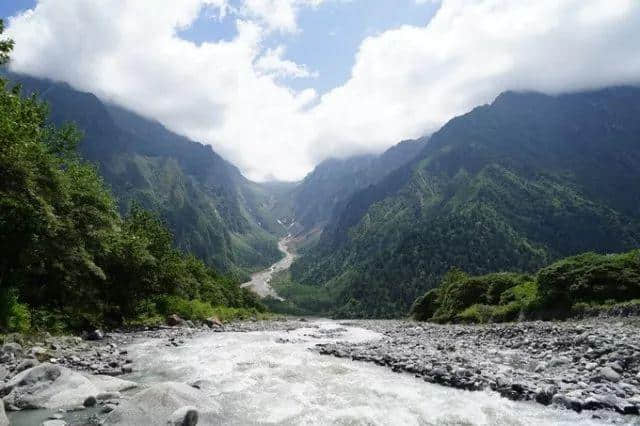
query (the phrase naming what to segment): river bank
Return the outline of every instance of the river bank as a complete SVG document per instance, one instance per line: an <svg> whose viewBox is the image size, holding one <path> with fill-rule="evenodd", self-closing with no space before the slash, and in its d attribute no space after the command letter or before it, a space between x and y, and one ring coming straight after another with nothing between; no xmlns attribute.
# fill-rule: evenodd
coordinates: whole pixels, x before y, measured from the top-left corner
<svg viewBox="0 0 640 426"><path fill-rule="evenodd" d="M9 341L0 349L3 373L0 392L8 409L45 407L9 413L13 425L40 425L48 419L66 423L44 423L48 426L67 424L134 424L150 414L162 425L174 414L186 419L189 412L180 409L192 406L200 419L199 424L231 424L264 423L286 424L315 423L391 424L401 417L404 424L462 423L469 424L573 424L632 423L637 421L640 349L637 319L472 326L447 326L401 321L337 321L290 318L274 321L252 321L202 327L169 327L125 333L107 333L102 340L85 340L75 337L47 337L19 347ZM156 407L158 398L173 401L165 407ZM70 392L72 383L82 383L80 392ZM68 399L51 400L54 391Z"/></svg>
<svg viewBox="0 0 640 426"><path fill-rule="evenodd" d="M349 321L342 324L361 327L378 332L385 337L377 341L360 343L338 342L319 346L315 349L322 354L375 363L398 372L407 372L428 382L468 390L483 390L490 389L511 400L535 401L544 405L553 405L577 411L607 409L623 414L638 415L640 408L640 322L637 318L625 319L598 319L562 322L534 322L484 325L440 325L402 321Z"/></svg>

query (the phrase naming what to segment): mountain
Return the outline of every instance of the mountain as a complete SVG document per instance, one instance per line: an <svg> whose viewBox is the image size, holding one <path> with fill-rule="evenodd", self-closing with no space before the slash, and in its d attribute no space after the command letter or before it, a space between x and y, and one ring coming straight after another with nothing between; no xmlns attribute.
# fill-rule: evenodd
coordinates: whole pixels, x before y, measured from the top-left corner
<svg viewBox="0 0 640 426"><path fill-rule="evenodd" d="M56 124L72 122L85 134L79 147L83 157L95 164L118 200L120 209L124 214L134 202L158 213L173 232L177 245L183 250L194 254L222 272L246 276L246 271L266 266L277 260L281 255L277 248L277 237L285 231L271 213L273 197L269 189L244 178L238 169L214 152L211 147L195 142L171 132L160 124L119 107L105 103L92 94L78 91L65 84L18 75L8 74L9 79L22 85L23 94L35 93L51 105L51 121Z"/></svg>
<svg viewBox="0 0 640 426"><path fill-rule="evenodd" d="M379 155L363 155L351 157L344 159L328 159L319 164L291 193L291 206L295 219L306 230L323 227L331 218L333 214L341 209L346 201L357 191L377 183L384 178L391 172L409 162L423 147L426 142L427 138L414 141L405 141L398 144Z"/></svg>
<svg viewBox="0 0 640 426"><path fill-rule="evenodd" d="M640 88L616 87L597 91L551 96L534 93L503 92L491 105L482 106L449 122L434 135L410 164L391 173L376 184L355 192L327 225L317 246L301 257L292 267L293 282L322 287L333 298L336 315L382 317L405 314L416 297L437 284L445 272L454 266L475 275L505 270L531 272L560 258L588 251L605 253L626 251L640 246L640 122Z"/></svg>

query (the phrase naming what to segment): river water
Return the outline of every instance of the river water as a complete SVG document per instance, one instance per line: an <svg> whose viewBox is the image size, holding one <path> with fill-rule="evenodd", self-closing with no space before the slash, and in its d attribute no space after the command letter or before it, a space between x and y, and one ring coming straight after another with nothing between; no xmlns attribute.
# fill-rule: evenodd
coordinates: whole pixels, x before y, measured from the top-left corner
<svg viewBox="0 0 640 426"><path fill-rule="evenodd" d="M355 342L381 338L378 334L364 329L341 325L328 319L309 322L309 327L292 331L263 331L243 333L216 333L194 338L181 347L167 347L164 341L151 340L138 343L129 348L138 370L130 379L145 383L168 381L190 382L204 379L203 391L221 405L220 417L215 423L235 425L270 424L279 425L518 425L574 425L597 424L589 413L578 414L570 411L548 408L532 403L512 402L490 392L468 392L427 383L410 375L395 373L386 368L370 364L320 355L310 349L313 345L341 339Z"/></svg>
<svg viewBox="0 0 640 426"><path fill-rule="evenodd" d="M278 299L282 300L277 294L274 289L270 286L270 282L274 274L285 270L289 268L295 259L295 254L289 250L288 245L293 238L289 235L278 242L279 250L286 255L281 260L274 264L269 268L253 274L249 282L242 284L242 287L250 288L262 298L269 296Z"/></svg>

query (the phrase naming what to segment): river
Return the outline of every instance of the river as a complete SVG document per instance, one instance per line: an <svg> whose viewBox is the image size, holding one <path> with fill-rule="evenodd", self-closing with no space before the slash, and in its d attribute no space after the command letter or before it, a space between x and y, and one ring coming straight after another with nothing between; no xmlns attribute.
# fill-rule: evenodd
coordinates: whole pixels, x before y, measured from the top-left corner
<svg viewBox="0 0 640 426"><path fill-rule="evenodd" d="M204 380L203 391L220 404L220 410L215 419L203 420L200 424L252 425L257 424L294 425L548 425L598 424L588 413L580 414L569 411L545 407L532 403L512 402L490 392L472 392L453 389L427 383L408 374L399 374L375 365L321 355L308 349L314 345L339 339L355 342L381 338L374 332L351 326L344 326L328 319L309 322L309 327L290 331L260 331L244 333L219 333L204 335L186 342L182 347L167 347L162 341L152 340L139 343L129 348L139 370L130 378L145 383L168 381L190 382Z"/></svg>
<svg viewBox="0 0 640 426"><path fill-rule="evenodd" d="M281 239L278 243L278 249L286 255L279 261L268 268L259 272L253 274L249 282L242 284L242 287L249 288L251 289L261 297L271 297L282 300L282 298L278 296L274 289L270 286L270 282L274 274L288 269L295 259L296 255L292 252L288 246L292 239L290 235Z"/></svg>

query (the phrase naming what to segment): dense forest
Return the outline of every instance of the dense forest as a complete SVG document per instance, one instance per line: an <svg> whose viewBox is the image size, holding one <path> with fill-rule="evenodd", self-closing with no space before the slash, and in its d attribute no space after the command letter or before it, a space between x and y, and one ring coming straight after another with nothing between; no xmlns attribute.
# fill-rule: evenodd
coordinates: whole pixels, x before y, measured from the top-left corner
<svg viewBox="0 0 640 426"><path fill-rule="evenodd" d="M453 269L445 275L439 286L417 299L411 312L417 320L441 322L502 322L520 319L563 319L568 317L610 313L618 315L637 315L640 311L640 250L626 253L605 255L587 253L563 259L538 271L535 275L512 273L494 273L481 276L470 276L458 269Z"/></svg>
<svg viewBox="0 0 640 426"><path fill-rule="evenodd" d="M317 246L303 255L292 267L291 281L304 288L314 286L333 301L333 315L349 317L390 317L406 314L415 299L439 284L445 273L455 266L475 276L504 270L530 274L560 258L590 251L608 253L628 251L640 247L640 146L637 136L640 132L640 88L620 87L590 92L553 96L531 93L504 93L493 102L452 120L432 136L414 160L393 172L380 182L356 192L326 226Z"/></svg>
<svg viewBox="0 0 640 426"><path fill-rule="evenodd" d="M50 121L58 126L71 121L82 131L83 137L78 147L81 157L95 165L116 198L120 214L126 214L132 204L137 204L156 213L164 220L171 231L179 248L194 254L219 271L244 279L248 279L248 272L264 267L278 260L281 255L277 248L277 238L284 230L271 210L275 207L275 200L269 188L245 179L239 170L221 157L209 147L169 131L159 123L145 118L112 104L105 103L94 95L76 90L66 84L5 72L6 78L14 84L19 84L24 97L34 94L50 105Z"/></svg>
<svg viewBox="0 0 640 426"><path fill-rule="evenodd" d="M55 126L49 119L48 106L35 96L23 97L19 86L11 86L6 79L0 79L0 243L0 329L12 331L81 329L101 325L114 325L160 322L167 313L179 313L188 318L202 318L216 314L221 316L260 312L264 309L253 294L239 287L235 280L222 276L198 259L175 248L172 234L161 219L136 204L129 205L127 215L121 216L115 199L95 167L81 158L76 148L83 135L72 125ZM0 60L5 63L13 45L5 40L0 43Z"/></svg>

